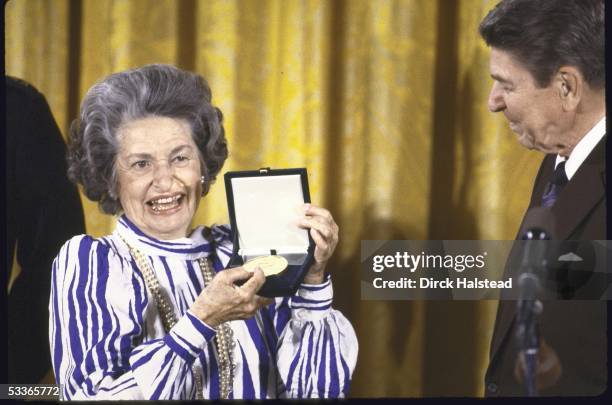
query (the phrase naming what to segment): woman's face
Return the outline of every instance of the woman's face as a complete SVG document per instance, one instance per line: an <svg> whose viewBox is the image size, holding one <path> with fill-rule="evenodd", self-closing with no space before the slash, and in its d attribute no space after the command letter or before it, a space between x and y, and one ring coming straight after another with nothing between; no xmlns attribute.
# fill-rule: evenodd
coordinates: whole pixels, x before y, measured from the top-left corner
<svg viewBox="0 0 612 405"><path fill-rule="evenodd" d="M175 239L187 236L191 221L198 206L202 190L201 181L201 169L197 146L193 140L190 125L184 120L158 116L153 116L132 121L121 126L118 131L119 151L117 158L118 180L118 192L120 201L126 216L146 234L158 239Z"/></svg>

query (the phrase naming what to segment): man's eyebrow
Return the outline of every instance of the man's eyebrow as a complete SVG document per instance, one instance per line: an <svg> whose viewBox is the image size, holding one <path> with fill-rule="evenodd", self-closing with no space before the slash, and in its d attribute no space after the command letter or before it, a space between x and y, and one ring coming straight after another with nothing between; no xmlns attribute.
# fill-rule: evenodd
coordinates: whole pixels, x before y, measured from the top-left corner
<svg viewBox="0 0 612 405"><path fill-rule="evenodd" d="M495 80L501 83L508 84L510 84L510 81L496 74L491 74L491 77Z"/></svg>

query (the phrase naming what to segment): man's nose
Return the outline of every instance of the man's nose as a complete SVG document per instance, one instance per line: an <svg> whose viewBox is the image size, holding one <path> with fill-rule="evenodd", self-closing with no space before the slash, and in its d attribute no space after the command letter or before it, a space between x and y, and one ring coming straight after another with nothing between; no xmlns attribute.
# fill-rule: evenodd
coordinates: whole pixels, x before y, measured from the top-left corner
<svg viewBox="0 0 612 405"><path fill-rule="evenodd" d="M503 110L506 108L504 99L501 87L499 83L495 82L492 87L488 99L488 109L492 112L498 112Z"/></svg>

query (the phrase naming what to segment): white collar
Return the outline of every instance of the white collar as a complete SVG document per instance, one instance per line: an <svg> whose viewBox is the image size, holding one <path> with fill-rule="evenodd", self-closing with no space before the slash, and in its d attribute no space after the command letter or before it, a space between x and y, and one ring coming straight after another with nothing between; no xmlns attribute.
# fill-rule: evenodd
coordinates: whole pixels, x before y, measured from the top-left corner
<svg viewBox="0 0 612 405"><path fill-rule="evenodd" d="M567 159L563 156L557 155L555 165L555 169L559 163L566 160L565 170L568 180L570 180L595 147L604 136L606 133L606 117L604 116L576 145Z"/></svg>
<svg viewBox="0 0 612 405"><path fill-rule="evenodd" d="M194 260L200 257L206 257L211 253L214 247L204 236L204 227L199 226L187 237L171 240L161 240L153 238L145 234L132 222L123 214L117 221L117 226L113 234L117 236L124 244L123 239L144 254L150 256L157 256L176 257L187 260ZM121 253L126 256L129 256L129 250L123 249Z"/></svg>

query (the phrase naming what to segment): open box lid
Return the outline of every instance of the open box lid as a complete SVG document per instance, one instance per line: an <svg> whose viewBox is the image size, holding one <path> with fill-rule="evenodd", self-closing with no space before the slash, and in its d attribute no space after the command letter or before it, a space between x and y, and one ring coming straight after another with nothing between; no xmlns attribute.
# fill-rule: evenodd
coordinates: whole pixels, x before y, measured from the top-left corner
<svg viewBox="0 0 612 405"><path fill-rule="evenodd" d="M273 170L266 168L261 170L229 172L225 174L225 182L234 246L234 253L245 259L260 256L274 254L285 256L292 262L306 255L313 242L307 230L298 227L298 222L303 214L302 204L310 201L308 186L307 173L305 168Z"/></svg>

